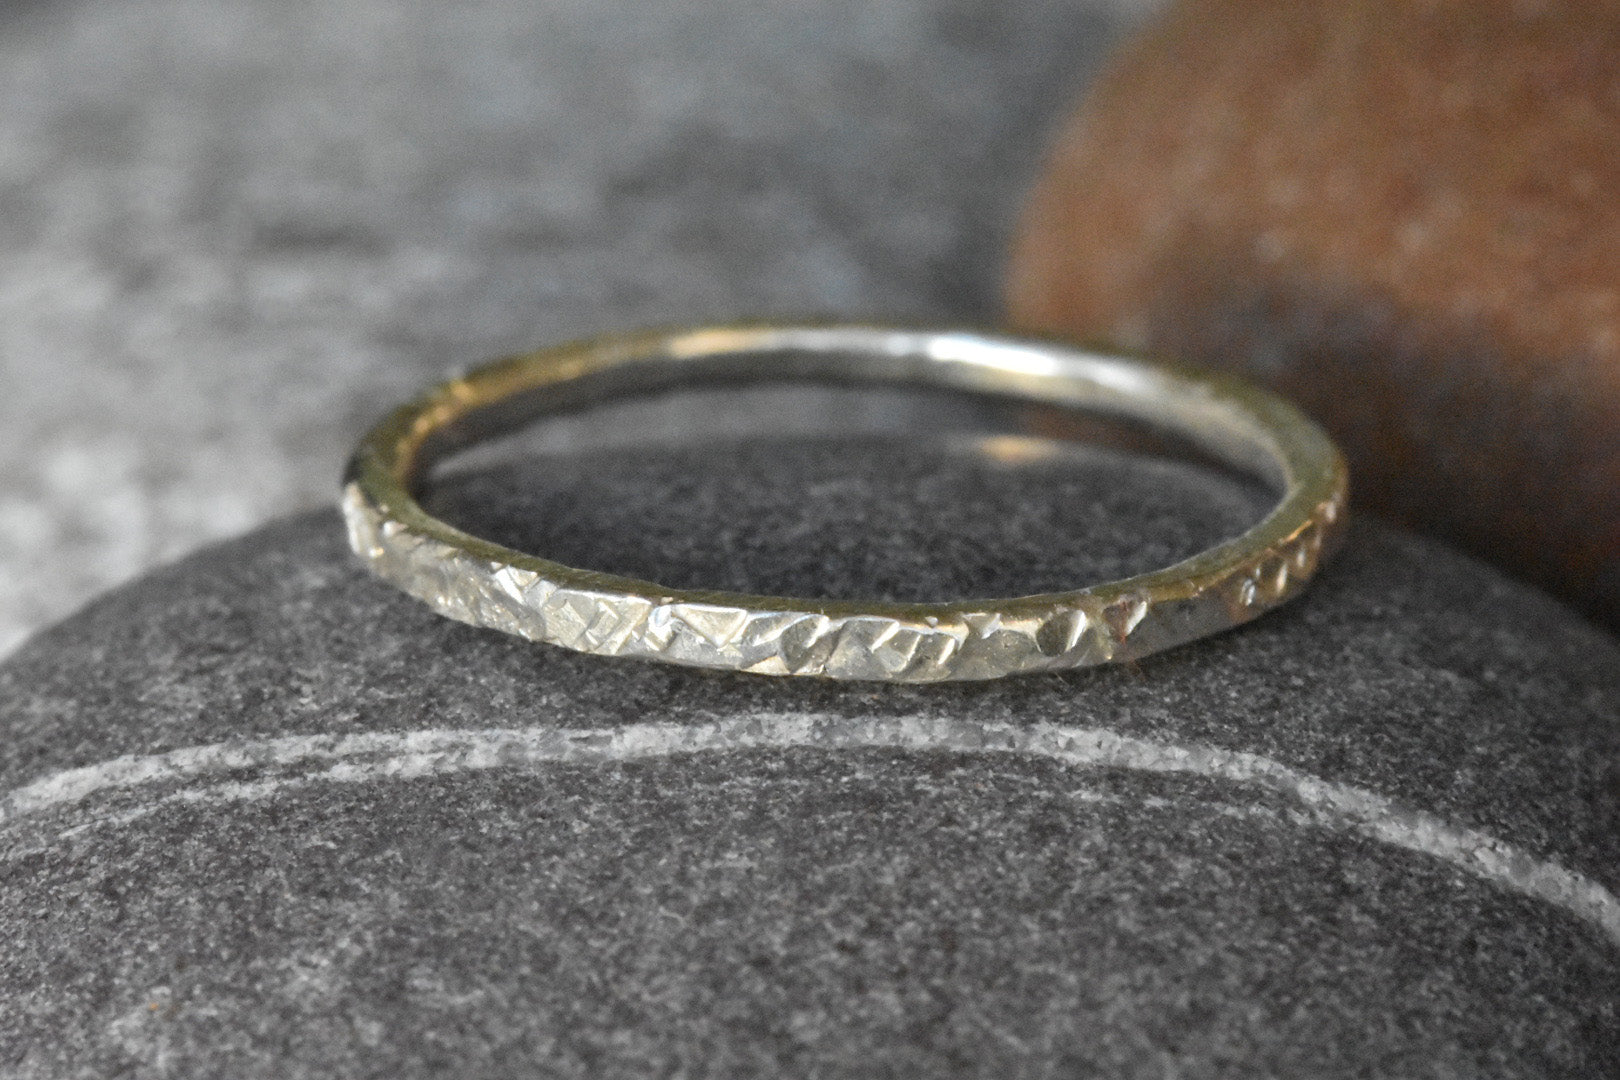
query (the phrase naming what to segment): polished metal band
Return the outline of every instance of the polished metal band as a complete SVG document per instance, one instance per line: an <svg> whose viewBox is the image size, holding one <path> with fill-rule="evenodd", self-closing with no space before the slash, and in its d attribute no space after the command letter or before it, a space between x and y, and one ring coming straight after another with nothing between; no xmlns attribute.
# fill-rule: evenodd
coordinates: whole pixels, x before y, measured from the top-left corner
<svg viewBox="0 0 1620 1080"><path fill-rule="evenodd" d="M581 651L767 674L910 682L979 679L1132 660L1242 623L1297 594L1344 526L1347 476L1342 456L1318 427L1282 400L1243 382L1060 345L970 332L928 332L856 326L741 326L641 333L572 344L502 361L449 381L393 413L364 438L349 466L343 500L352 546L374 572L452 618ZM1136 577L1061 593L927 604L804 599L687 590L566 566L479 539L426 514L412 493L424 469L449 452L515 428L543 414L607 398L699 382L794 378L929 385L1044 402L1142 421L1180 435L1216 459L1261 477L1282 493L1276 508L1247 532L1180 563Z"/></svg>

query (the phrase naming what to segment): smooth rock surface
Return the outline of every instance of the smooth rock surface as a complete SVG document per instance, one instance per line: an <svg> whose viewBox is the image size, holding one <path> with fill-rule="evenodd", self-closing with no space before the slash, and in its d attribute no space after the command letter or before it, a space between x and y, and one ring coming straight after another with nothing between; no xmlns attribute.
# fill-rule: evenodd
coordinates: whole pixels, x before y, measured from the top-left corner
<svg viewBox="0 0 1620 1080"><path fill-rule="evenodd" d="M1024 216L1007 270L1008 319L1023 329L1114 342L1234 372L1267 384L1308 409L1340 442L1354 470L1361 505L1470 551L1553 593L1613 630L1620 629L1620 207L1608 194L1620 186L1620 118L1615 115L1620 2L1595 0L1176 0L1116 54L1061 130Z"/></svg>
<svg viewBox="0 0 1620 1080"><path fill-rule="evenodd" d="M0 1072L35 1077L617 1076L1608 1077L1620 1064L1620 648L1552 601L1433 544L1366 522L1305 598L1240 630L1131 667L976 684L900 687L728 675L582 656L451 623L367 576L347 554L335 513L293 518L145 577L32 641L0 673ZM430 494L439 511L482 533L608 568L757 589L940 596L1073 583L1177 558L1243 526L1257 513L1256 492L1195 468L1097 449L1034 454L1026 442L848 437L511 459L440 480Z"/></svg>
<svg viewBox="0 0 1620 1080"><path fill-rule="evenodd" d="M1140 0L546 0L288 0L271 4L244 0L37 0L0 6L0 578L0 648L144 567L295 508L319 505L359 429L395 400L459 365L596 331L667 322L805 312L912 319L987 320L1011 210L1035 169L1042 132Z"/></svg>

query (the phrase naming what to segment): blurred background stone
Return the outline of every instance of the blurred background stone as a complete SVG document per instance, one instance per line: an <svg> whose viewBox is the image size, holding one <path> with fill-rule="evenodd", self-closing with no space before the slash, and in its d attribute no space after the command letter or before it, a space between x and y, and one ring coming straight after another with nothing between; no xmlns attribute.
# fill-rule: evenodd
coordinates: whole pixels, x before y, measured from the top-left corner
<svg viewBox="0 0 1620 1080"><path fill-rule="evenodd" d="M0 6L0 523L0 647L134 571L293 507L326 504L351 439L392 400L462 364L572 336L644 323L797 312L938 319L988 319L1012 209L1035 171L1042 132L1140 0L686 0L481 0L451 4L426 1L32 0Z"/></svg>
<svg viewBox="0 0 1620 1080"><path fill-rule="evenodd" d="M1305 404L1331 427L1352 457L1358 503L1454 540L1549 588L1612 626L1620 625L1620 208L1611 196L1620 180L1620 5L1605 1L1179 0L1122 50L1064 130L1023 221L1007 278L1008 309L1018 326L1100 337L1257 375Z"/></svg>
<svg viewBox="0 0 1620 1080"><path fill-rule="evenodd" d="M931 688L769 679L583 656L452 623L367 575L348 554L335 513L287 520L144 578L31 641L0 669L0 1000L0 1070L17 1077L641 1076L1610 1077L1620 1070L1620 649L1562 606L1438 545L1365 523L1305 597L1245 628L1126 668ZM435 509L474 531L599 567L744 588L937 598L989 587L1017 592L1137 570L1197 549L1247 524L1264 504L1257 490L1186 464L1014 438L964 441L961 417L898 442L876 414L835 438L726 436L706 446L619 445L582 455L527 450L445 473L427 495ZM1077 763L992 749L1034 729L1079 731L1099 753ZM559 728L617 750L597 760L552 761L542 751ZM709 740L702 754L648 751L659 731L667 742Z"/></svg>

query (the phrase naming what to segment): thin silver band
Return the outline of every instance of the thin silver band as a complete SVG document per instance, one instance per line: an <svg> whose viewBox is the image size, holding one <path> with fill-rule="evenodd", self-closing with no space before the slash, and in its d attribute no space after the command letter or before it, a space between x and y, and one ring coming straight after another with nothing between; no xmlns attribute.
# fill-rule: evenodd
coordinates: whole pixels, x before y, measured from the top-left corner
<svg viewBox="0 0 1620 1080"><path fill-rule="evenodd" d="M931 332L860 326L731 326L606 337L500 361L438 386L390 415L363 439L347 471L343 503L352 547L375 573L454 619L581 651L767 674L893 681L971 680L1132 660L1245 622L1296 595L1334 545L1346 519L1347 473L1343 458L1320 428L1281 400L1244 382L1051 343L960 331ZM566 566L481 540L426 514L412 490L425 469L449 452L510 430L549 412L620 395L701 382L792 378L931 385L1044 402L1138 420L1172 431L1223 462L1261 477L1281 493L1277 506L1248 532L1165 569L1069 592L939 603L893 603L787 598L680 589Z"/></svg>

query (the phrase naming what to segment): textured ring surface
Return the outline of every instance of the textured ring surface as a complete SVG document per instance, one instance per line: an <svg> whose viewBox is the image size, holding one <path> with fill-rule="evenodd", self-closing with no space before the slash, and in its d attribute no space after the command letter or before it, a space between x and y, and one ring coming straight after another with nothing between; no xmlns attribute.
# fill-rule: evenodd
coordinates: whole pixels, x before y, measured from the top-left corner
<svg viewBox="0 0 1620 1080"><path fill-rule="evenodd" d="M860 326L740 326L639 333L570 344L494 363L441 385L395 411L365 437L348 467L343 501L351 545L373 571L450 618L585 652L768 674L911 682L981 679L1131 660L1243 623L1296 595L1334 545L1344 526L1348 476L1342 456L1321 429L1285 402L1241 381L1060 345L971 332L928 332ZM1057 404L1145 422L1178 434L1206 453L1265 480L1281 493L1275 508L1248 531L1175 565L1131 578L1058 593L929 604L803 599L681 589L563 565L479 539L425 513L412 490L425 469L442 456L551 412L614 396L700 382L788 378L932 385Z"/></svg>

